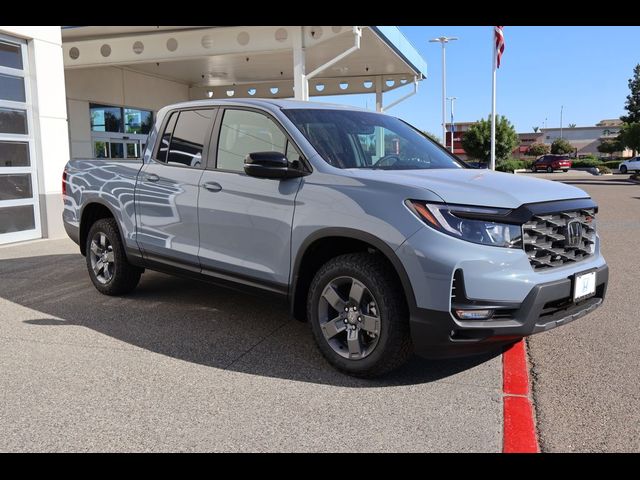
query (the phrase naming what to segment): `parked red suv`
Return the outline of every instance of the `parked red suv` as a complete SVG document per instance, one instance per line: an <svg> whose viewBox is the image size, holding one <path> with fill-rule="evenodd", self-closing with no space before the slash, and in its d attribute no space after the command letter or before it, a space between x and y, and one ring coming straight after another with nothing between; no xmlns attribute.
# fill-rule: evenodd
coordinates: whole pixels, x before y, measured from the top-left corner
<svg viewBox="0 0 640 480"><path fill-rule="evenodd" d="M556 170L562 170L566 172L571 168L572 162L567 155L558 155L546 154L548 155L543 155L536 160L532 167L533 172L545 171L551 173Z"/></svg>

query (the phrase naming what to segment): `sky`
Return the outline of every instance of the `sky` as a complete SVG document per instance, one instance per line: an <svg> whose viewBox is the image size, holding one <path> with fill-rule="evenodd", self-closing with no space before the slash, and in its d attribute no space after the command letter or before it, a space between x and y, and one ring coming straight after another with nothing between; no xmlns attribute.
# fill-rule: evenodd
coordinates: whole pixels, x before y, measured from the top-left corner
<svg viewBox="0 0 640 480"><path fill-rule="evenodd" d="M591 126L603 119L617 118L625 113L624 104L629 91L627 84L635 65L640 63L640 27L566 27L504 26L505 49L497 76L497 114L506 116L520 133L533 131L534 126L551 128L560 126L560 110L563 105L563 127L573 122L579 126ZM419 83L418 93L386 112L400 117L417 127L441 136L442 84L441 45L427 41L438 36L457 36L459 40L449 43L446 48L447 96L456 96L455 121L475 121L491 113L492 27L474 26L399 26L401 31L425 59L428 67L427 78ZM375 95L318 96L317 100L375 109ZM413 86L404 86L384 96L384 103L389 103L407 93Z"/></svg>

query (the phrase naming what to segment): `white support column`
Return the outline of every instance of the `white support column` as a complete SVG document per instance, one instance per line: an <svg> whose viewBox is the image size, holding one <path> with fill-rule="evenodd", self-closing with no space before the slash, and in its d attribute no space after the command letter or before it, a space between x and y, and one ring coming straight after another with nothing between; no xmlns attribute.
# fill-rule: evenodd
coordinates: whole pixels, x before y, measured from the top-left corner
<svg viewBox="0 0 640 480"><path fill-rule="evenodd" d="M376 137L376 157L373 161L377 161L385 155L384 140L384 130L380 127L375 127ZM375 78L376 100L376 111L383 113L383 95L382 86L383 78L379 76Z"/></svg>
<svg viewBox="0 0 640 480"><path fill-rule="evenodd" d="M383 102L382 81L382 77L378 76L375 81L376 95L376 110L377 112L381 112L383 111L383 107L382 100Z"/></svg>
<svg viewBox="0 0 640 480"><path fill-rule="evenodd" d="M308 81L306 75L306 63L304 43L304 27L300 26L293 29L292 33L293 51L294 86L294 98L297 100L302 100L306 101L309 99L308 90Z"/></svg>

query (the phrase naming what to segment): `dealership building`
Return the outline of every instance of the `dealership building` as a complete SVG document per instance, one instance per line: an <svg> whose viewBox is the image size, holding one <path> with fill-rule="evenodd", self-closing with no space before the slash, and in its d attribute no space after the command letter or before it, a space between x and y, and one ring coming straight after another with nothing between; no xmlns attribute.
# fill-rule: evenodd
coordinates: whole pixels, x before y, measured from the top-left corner
<svg viewBox="0 0 640 480"><path fill-rule="evenodd" d="M192 99L277 98L294 98L302 100L320 96L371 93L378 111L384 111L414 94L427 73L425 61L397 28L388 26L238 26L231 27L137 26L44 26L28 27L0 26L0 244L43 238L57 238L65 235L62 223L61 177L65 163L71 158L139 159L156 113L164 105ZM390 99L384 94L397 89Z"/></svg>

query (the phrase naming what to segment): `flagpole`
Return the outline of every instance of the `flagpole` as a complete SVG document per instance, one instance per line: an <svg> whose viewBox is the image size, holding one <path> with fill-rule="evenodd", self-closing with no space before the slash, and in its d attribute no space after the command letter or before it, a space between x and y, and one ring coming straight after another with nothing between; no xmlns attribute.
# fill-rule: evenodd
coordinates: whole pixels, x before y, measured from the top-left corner
<svg viewBox="0 0 640 480"><path fill-rule="evenodd" d="M495 27L493 27L491 39L492 39L492 47L491 49L493 58L492 65L492 96L491 131L490 163L490 169L495 171L495 140L496 118L496 72L497 68L496 61L497 56Z"/></svg>

